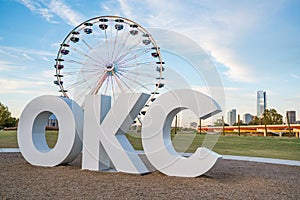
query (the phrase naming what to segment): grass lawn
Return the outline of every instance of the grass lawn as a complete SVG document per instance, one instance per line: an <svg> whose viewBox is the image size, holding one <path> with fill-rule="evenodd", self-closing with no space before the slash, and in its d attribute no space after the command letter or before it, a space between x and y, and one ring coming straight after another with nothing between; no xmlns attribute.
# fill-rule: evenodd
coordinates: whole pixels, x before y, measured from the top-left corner
<svg viewBox="0 0 300 200"><path fill-rule="evenodd" d="M0 148L18 148L17 137L16 131L1 131L0 134ZM50 148L53 148L56 143L58 134L57 135L57 131L46 131L46 140Z"/></svg>
<svg viewBox="0 0 300 200"><path fill-rule="evenodd" d="M174 148L179 152L193 152L202 145L208 147L212 147L214 151L222 155L230 155L245 156L260 157L273 158L293 160L300 160L300 138L288 137L269 137L247 136L231 136L227 135L225 136L221 135L220 137L211 135L207 136L204 134L201 135L193 133L178 133L175 138L172 134ZM133 134L129 134L128 138L133 145L137 150L142 150L142 146L141 141L137 135ZM215 145L212 144L217 140Z"/></svg>
<svg viewBox="0 0 300 200"><path fill-rule="evenodd" d="M176 136L172 134L173 144L175 148L178 152L194 152L196 148L202 145L207 147L212 146L214 151L222 155L228 155L249 156L273 158L285 159L294 160L300 160L300 138L282 137L283 138L275 137L268 137L246 136L229 136L229 135L217 137L218 136L209 136L192 133L184 132L186 133L178 133ZM0 148L17 148L16 131L2 131L0 134ZM134 147L134 148L138 150L142 150L142 146L141 142L140 135L134 134L128 134L127 137ZM47 142L51 148L55 145L57 138L57 131L46 131L46 136ZM216 140L218 141L213 147L213 145Z"/></svg>

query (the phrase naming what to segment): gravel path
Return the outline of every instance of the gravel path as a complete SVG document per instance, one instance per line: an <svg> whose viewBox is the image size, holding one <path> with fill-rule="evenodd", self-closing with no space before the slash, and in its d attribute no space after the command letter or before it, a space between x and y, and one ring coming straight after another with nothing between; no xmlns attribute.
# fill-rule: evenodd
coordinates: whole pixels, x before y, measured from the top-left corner
<svg viewBox="0 0 300 200"><path fill-rule="evenodd" d="M158 172L156 172L143 176L118 173L93 172L85 170L81 170L81 159L80 157L70 165L51 168L36 167L29 164L23 159L20 153L0 153L0 191L2 199L184 199L273 199L300 199L300 167L269 164L241 161L221 160L216 164L214 168L203 176L196 178L187 178L169 177Z"/></svg>

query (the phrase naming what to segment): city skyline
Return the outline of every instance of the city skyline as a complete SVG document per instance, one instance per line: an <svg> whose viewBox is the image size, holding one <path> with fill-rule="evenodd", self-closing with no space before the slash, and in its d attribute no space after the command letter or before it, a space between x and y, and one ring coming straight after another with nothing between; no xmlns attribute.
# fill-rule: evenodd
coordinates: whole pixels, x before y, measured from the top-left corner
<svg viewBox="0 0 300 200"><path fill-rule="evenodd" d="M259 90L257 91L256 92L257 96L256 97L256 115L252 115L254 114L248 112L244 113L239 113L237 109L232 109L227 112L227 118L226 120L229 125L231 125L237 122L237 118L236 120L238 114L243 115L243 119L240 119L247 124L251 121L252 121L254 116L261 118L263 114L266 109L275 109L277 112L276 108L268 108L267 103L267 91L263 90ZM284 124L285 122L286 124L289 117L289 123L294 123L298 122L300 118L297 118L296 110L286 110L285 113L278 113L282 115Z"/></svg>
<svg viewBox="0 0 300 200"><path fill-rule="evenodd" d="M59 95L58 89L53 83L54 61L60 44L68 33L78 24L92 17L103 15L119 15L134 20L146 28L161 28L174 31L184 35L202 47L214 64L223 82L225 97L224 113L233 108L237 109L239 114L249 113L256 115L256 91L261 89L267 91L268 97L268 108L275 108L281 115L285 116L286 111L295 110L297 114L296 118L300 119L300 96L294 88L300 83L300 42L299 38L300 28L300 2L291 0L269 1L191 1L187 3L175 0L171 5L168 1L161 0L134 2L125 0L92 2L81 0L47 1L35 0L11 0L1 2L1 16L2 28L0 32L0 101L7 106L15 117L19 117L24 107L31 99L44 94ZM192 88L203 92L207 92L207 85L191 82ZM194 75L182 65L183 73ZM174 67L177 63L165 63L170 68ZM180 42L175 39L174 44Z"/></svg>

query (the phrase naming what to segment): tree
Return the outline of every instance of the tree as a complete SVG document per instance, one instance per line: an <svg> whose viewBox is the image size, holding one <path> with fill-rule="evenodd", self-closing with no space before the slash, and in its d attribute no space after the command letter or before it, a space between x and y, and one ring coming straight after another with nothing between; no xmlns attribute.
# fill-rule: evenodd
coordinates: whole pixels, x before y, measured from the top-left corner
<svg viewBox="0 0 300 200"><path fill-rule="evenodd" d="M258 125L262 124L261 119L259 117L255 116L251 122L249 122L249 125Z"/></svg>
<svg viewBox="0 0 300 200"><path fill-rule="evenodd" d="M254 117L254 119L248 124L251 125L262 125L264 124L269 125L282 124L283 122L283 116L280 114L274 109L266 109L263 115L264 116L260 118L258 117Z"/></svg>
<svg viewBox="0 0 300 200"><path fill-rule="evenodd" d="M249 124L247 124L242 121L240 121L239 125L242 126L247 126ZM238 126L238 122L236 122L232 125L234 126Z"/></svg>
<svg viewBox="0 0 300 200"><path fill-rule="evenodd" d="M13 117L11 117L11 113L9 112L8 107L4 105L0 102L0 130L4 128L5 127L15 127L16 125L17 119Z"/></svg>
<svg viewBox="0 0 300 200"><path fill-rule="evenodd" d="M223 126L223 120L222 119L218 119L214 122L214 126ZM224 123L224 126L230 126L228 124Z"/></svg>
<svg viewBox="0 0 300 200"><path fill-rule="evenodd" d="M223 122L222 119L218 119L214 122L214 126L223 126Z"/></svg>
<svg viewBox="0 0 300 200"><path fill-rule="evenodd" d="M278 112L274 109L269 109L271 110L266 109L263 115L263 119L262 119L264 123L266 123L268 125L282 124L283 122L283 116L281 114L277 113Z"/></svg>

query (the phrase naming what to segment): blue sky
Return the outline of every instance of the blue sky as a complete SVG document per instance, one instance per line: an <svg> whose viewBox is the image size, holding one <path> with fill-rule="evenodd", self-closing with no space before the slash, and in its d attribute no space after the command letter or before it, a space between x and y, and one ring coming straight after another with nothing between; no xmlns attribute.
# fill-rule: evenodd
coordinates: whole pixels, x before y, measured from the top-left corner
<svg viewBox="0 0 300 200"><path fill-rule="evenodd" d="M0 13L0 18L2 26L0 30L0 101L8 106L14 116L18 117L26 104L35 97L45 94L51 94L58 95L57 88L53 83L54 66L54 60L60 44L73 27L90 18L103 15L119 15L133 20L145 27L162 28L178 32L191 39L204 49L214 62L223 82L226 100L225 112L233 108L237 109L240 114L248 112L256 114L256 91L262 89L267 91L268 108L276 108L282 115L287 110L296 110L298 121L300 117L300 95L298 87L300 79L300 1L294 0L249 0L245 1L225 0L197 0L185 1L175 0L171 1L159 0L129 1L131 0L105 1L69 0L58 1L52 0L1 0Z"/></svg>

